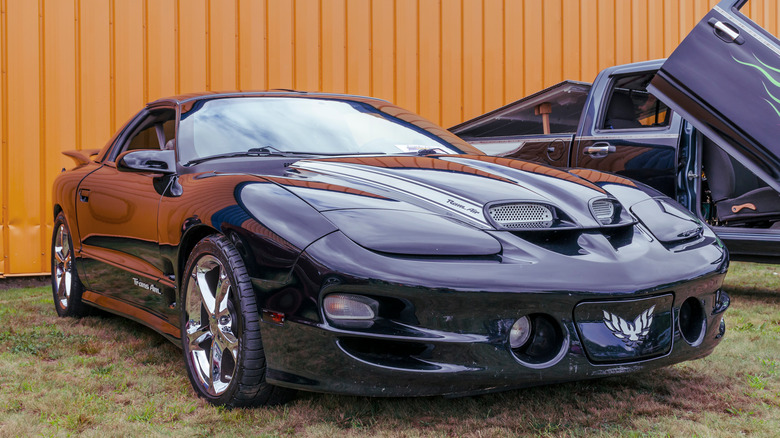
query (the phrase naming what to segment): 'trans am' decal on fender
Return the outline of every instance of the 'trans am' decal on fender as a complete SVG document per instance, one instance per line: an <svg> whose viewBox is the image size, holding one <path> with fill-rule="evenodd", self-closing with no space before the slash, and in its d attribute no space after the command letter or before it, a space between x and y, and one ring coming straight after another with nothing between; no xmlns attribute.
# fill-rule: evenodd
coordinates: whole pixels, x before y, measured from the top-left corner
<svg viewBox="0 0 780 438"><path fill-rule="evenodd" d="M135 278L132 278L134 285L150 291L157 294L161 294L160 288L157 287L151 284L141 281L137 278L133 277Z"/></svg>

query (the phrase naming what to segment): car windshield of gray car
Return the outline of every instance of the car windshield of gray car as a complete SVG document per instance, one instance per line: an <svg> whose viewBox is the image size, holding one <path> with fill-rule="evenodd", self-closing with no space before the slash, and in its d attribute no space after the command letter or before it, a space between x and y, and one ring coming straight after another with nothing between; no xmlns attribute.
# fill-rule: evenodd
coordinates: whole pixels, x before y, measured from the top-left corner
<svg viewBox="0 0 780 438"><path fill-rule="evenodd" d="M179 127L179 160L189 166L212 159L240 156L327 156L336 155L461 153L453 145L417 126L382 112L367 104L359 102L328 99L296 98L241 97L199 101L190 111L182 115Z"/></svg>

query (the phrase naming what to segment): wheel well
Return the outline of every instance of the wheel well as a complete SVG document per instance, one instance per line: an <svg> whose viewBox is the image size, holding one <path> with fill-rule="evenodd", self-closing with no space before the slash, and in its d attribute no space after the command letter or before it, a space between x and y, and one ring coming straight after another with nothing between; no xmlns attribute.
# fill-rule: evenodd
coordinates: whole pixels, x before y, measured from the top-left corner
<svg viewBox="0 0 780 438"><path fill-rule="evenodd" d="M218 231L208 226L198 226L187 231L187 232L183 237L179 247L177 266L178 264L177 281L179 289L182 287L182 281L184 277L184 270L190 254L197 243L204 238L213 234L218 233Z"/></svg>

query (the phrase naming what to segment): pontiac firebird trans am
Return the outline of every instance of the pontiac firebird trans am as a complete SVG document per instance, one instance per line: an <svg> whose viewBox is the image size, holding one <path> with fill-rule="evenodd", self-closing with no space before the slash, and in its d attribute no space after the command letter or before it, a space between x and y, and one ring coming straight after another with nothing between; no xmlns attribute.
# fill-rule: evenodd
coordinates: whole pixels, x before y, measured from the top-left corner
<svg viewBox="0 0 780 438"><path fill-rule="evenodd" d="M196 392L211 403L235 406L280 403L295 389L376 396L458 395L641 371L709 355L725 333L722 316L730 301L720 287L728 265L728 253L713 232L676 202L637 182L589 170L562 170L523 161L486 156L442 128L382 100L350 96L288 92L191 94L155 101L138 113L93 159L82 152L69 152L80 165L59 175L54 185L52 279L56 310L60 316L81 316L93 305L146 324L182 347L187 373Z"/></svg>

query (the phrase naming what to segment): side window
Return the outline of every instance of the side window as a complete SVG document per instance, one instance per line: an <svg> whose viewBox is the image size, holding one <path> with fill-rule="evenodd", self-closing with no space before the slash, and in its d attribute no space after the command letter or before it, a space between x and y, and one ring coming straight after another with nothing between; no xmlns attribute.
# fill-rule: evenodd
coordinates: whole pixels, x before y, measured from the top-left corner
<svg viewBox="0 0 780 438"><path fill-rule="evenodd" d="M152 124L152 125L142 129L133 136L124 150L126 151L130 150L147 149L160 149L159 140L157 134L156 124Z"/></svg>
<svg viewBox="0 0 780 438"><path fill-rule="evenodd" d="M572 134L576 132L590 89L590 84L568 81L564 81L532 95L512 103L485 116L480 116L472 121L462 124L460 128L453 131L462 138L479 138L533 135L558 134Z"/></svg>
<svg viewBox="0 0 780 438"><path fill-rule="evenodd" d="M619 76L614 79L609 94L609 100L605 106L606 110L602 118L600 129L610 130L615 129L634 129L663 128L669 125L671 117L671 110L662 102L646 90L647 85L653 77L655 72Z"/></svg>
<svg viewBox="0 0 780 438"><path fill-rule="evenodd" d="M122 146L118 150L116 157L123 152L132 150L153 149L164 149L166 144L174 138L175 120L175 111L171 109L153 111L149 114L134 127L130 135Z"/></svg>
<svg viewBox="0 0 780 438"><path fill-rule="evenodd" d="M171 150L174 149L175 127L175 119L171 118L163 123L162 126L164 141L163 149L167 149Z"/></svg>

